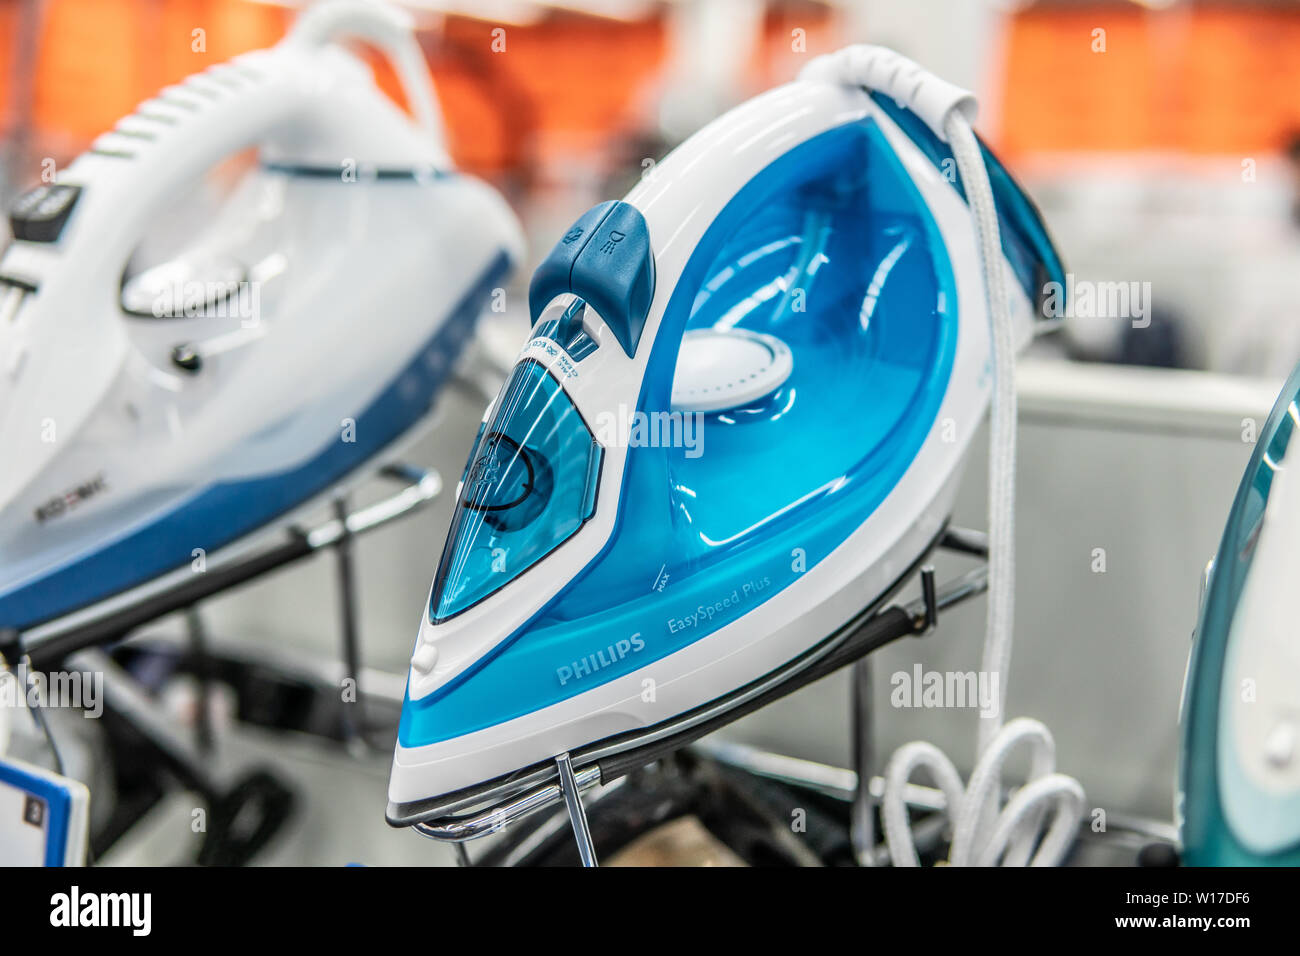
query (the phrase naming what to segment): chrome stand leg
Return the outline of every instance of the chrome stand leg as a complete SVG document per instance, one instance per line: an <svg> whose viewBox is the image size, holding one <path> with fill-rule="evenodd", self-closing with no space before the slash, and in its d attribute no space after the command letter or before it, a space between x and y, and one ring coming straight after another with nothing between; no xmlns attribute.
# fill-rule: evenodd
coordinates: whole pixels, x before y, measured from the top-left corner
<svg viewBox="0 0 1300 956"><path fill-rule="evenodd" d="M197 749L201 754L210 755L214 750L215 737L212 722L212 675L211 659L208 653L207 633L198 607L193 605L185 611L186 627L190 650L194 662L197 702L195 732Z"/></svg>
<svg viewBox="0 0 1300 956"><path fill-rule="evenodd" d="M568 752L555 757L559 775L559 780L570 822L572 827L583 867L594 867L598 866L594 847L580 793Z"/></svg>
<svg viewBox="0 0 1300 956"><path fill-rule="evenodd" d="M874 866L875 835L874 806L870 790L875 755L872 736L872 669L869 656L860 659L854 664L851 673L851 734L853 766L857 779L851 810L851 823L850 836L855 858L860 866Z"/></svg>
<svg viewBox="0 0 1300 956"><path fill-rule="evenodd" d="M467 849L464 844L460 842L453 844L455 850L457 865L459 867L471 867L472 865Z"/></svg>
<svg viewBox="0 0 1300 956"><path fill-rule="evenodd" d="M348 510L346 497L340 496L334 500L335 517L342 529L334 546L337 562L337 571L340 600L339 609L341 632L341 644L346 677L352 681L352 691L355 696L351 707L345 704L343 711L343 728L348 744L363 750L368 747L367 724L360 680L361 667L357 617L355 572L353 562L353 539L347 523Z"/></svg>

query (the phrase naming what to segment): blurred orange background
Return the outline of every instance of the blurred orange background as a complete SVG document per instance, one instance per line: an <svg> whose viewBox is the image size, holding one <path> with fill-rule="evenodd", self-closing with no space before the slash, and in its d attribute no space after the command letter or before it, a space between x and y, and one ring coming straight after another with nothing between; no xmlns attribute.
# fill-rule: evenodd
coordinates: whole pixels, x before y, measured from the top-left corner
<svg viewBox="0 0 1300 956"><path fill-rule="evenodd" d="M666 60L667 34L663 15L631 22L555 12L530 25L507 25L509 57L492 52L493 31L502 24L454 15L420 34L439 90L453 152L459 165L483 174L503 172L520 161L520 130L529 132L542 150L579 148L616 133L637 119L634 111ZM53 152L75 152L160 88L242 52L275 44L295 17L294 10L248 0L47 0L29 5L39 19L35 74L31 82L30 122L37 136ZM818 4L794 4L766 17L764 50L773 49L753 65L755 90L788 77L768 75L788 46L789 30L781 14L798 15L800 25L813 36L830 40L830 10ZM0 0L0 136L18 117L18 34L23 0ZM399 84L382 58L371 57L382 87L400 101ZM203 50L195 53L192 30L203 29Z"/></svg>
<svg viewBox="0 0 1300 956"><path fill-rule="evenodd" d="M1300 5L1293 3L1181 3L1159 10L1128 2L1042 3L1008 14L1001 43L994 144L1011 159L1037 153L1158 150L1205 154L1275 150L1300 121ZM584 149L644 123L639 114L669 58L671 39L664 7L651 7L646 19L629 22L555 11L528 25L507 25L509 57L491 52L493 31L502 24L453 15L421 33L445 108L453 152L462 166L485 175L499 174L552 153ZM245 0L0 0L0 136L12 129L23 107L22 54L34 60L27 111L33 136L47 153L71 155L160 87L243 51L271 45L282 36L295 13L276 5ZM747 84L755 91L791 77L803 59L858 38L845 36L835 8L805 0L768 5L759 55L752 60ZM36 49L25 50L19 28L22 17L35 18ZM807 33L806 53L791 55L790 38L794 24ZM380 81L397 97L396 82L376 58ZM204 49L192 50L194 29L204 30ZM1096 50L1096 30L1103 30L1104 51Z"/></svg>

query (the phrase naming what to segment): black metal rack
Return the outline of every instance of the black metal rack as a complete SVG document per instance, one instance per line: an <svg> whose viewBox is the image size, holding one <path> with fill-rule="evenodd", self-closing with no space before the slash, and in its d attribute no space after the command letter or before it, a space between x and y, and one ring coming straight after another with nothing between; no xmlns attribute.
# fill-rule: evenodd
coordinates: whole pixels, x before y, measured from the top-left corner
<svg viewBox="0 0 1300 956"><path fill-rule="evenodd" d="M889 592L834 634L777 671L718 700L651 728L601 742L496 781L419 805L389 809L390 823L410 825L427 838L456 844L461 864L469 863L463 844L498 832L514 822L563 802L582 864L596 866L596 851L580 795L598 784L609 784L695 742L701 737L849 664L865 669L868 654L900 638L932 633L940 612L987 590L987 561L940 586L928 561L930 550L899 578ZM870 813L868 746L856 746L858 791L854 798L855 832L865 843L856 849L862 863L873 848L870 827L864 829L861 818ZM986 560L988 548L986 534L968 529L946 528L933 543L935 548ZM853 720L859 741L866 738L870 715L869 697L855 692ZM922 596L907 604L889 602L912 579L918 579ZM856 675L855 687L866 685L865 670Z"/></svg>

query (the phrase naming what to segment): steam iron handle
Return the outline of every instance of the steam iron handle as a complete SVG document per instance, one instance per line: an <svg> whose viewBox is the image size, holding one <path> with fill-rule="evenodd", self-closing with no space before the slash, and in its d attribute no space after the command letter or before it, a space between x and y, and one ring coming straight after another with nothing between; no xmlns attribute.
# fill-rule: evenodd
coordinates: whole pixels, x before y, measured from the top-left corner
<svg viewBox="0 0 1300 956"><path fill-rule="evenodd" d="M372 44L385 54L397 73L410 108L418 123L442 152L446 152L442 114L423 51L415 37L415 22L409 13L392 5L366 0L333 0L315 6L303 13L285 39L284 44L317 47L341 40L356 39Z"/></svg>
<svg viewBox="0 0 1300 956"><path fill-rule="evenodd" d="M116 155L101 146L112 133L97 141L97 148L80 156L58 181L79 186L82 194L65 230L66 254L58 258L77 270L81 284L101 286L116 301L120 279L129 257L151 227L168 214L170 205L215 164L240 150L258 145L275 129L294 117L303 104L296 70L272 53L254 53L223 68L236 70L246 80L237 88L219 87L203 74L163 91L157 98L145 102L130 119L155 131L149 140L130 139L130 155Z"/></svg>
<svg viewBox="0 0 1300 956"><path fill-rule="evenodd" d="M104 249L114 250L106 264L113 292L130 255L148 228L167 212L167 205L217 162L243 149L259 145L306 111L313 55L318 47L350 36L374 43L393 60L418 119L437 143L442 143L442 124L429 75L408 15L390 5L356 0L334 0L309 9L278 47L245 55L167 89L156 98L143 104L134 119L147 124L151 115L167 113L166 125L151 122L152 140L130 139L131 155L125 158L83 153L66 180L82 187L78 208L70 221L69 245L85 246L83 256L67 255L67 262L105 262ZM240 81L229 86L214 81L226 70Z"/></svg>
<svg viewBox="0 0 1300 956"><path fill-rule="evenodd" d="M921 118L942 141L948 142L947 117L956 109L973 125L978 110L976 98L972 92L945 81L906 57L890 49L861 43L814 59L800 72L800 79L828 82L861 87L889 96Z"/></svg>

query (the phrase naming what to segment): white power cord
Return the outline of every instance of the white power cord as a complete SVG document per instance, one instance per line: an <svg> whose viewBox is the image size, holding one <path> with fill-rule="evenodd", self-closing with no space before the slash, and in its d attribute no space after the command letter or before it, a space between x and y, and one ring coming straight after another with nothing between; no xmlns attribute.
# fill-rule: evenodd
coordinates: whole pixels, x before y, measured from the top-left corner
<svg viewBox="0 0 1300 956"><path fill-rule="evenodd" d="M1058 865L1067 853L1084 810L1085 794L1077 780L1055 771L1055 745L1049 730L1039 722L1022 717L1001 725L1012 646L1014 606L1014 528L1016 442L1015 337L1006 281L997 211L983 155L972 126L975 110L973 95L931 75L909 59L882 47L854 46L811 62L801 77L864 87L887 94L916 113L952 150L971 213L980 254L992 340L994 383L990 421L989 484L989 592L982 671L1000 676L997 716L980 720L976 764L965 787L952 761L931 743L914 742L902 746L886 766L882 814L891 859L896 866L919 865L903 796L914 770L925 767L944 794L953 832L949 861L952 865ZM1031 749L1028 780L1002 805L1002 767L1010 753L1023 743ZM1050 811L1052 818L1045 835L1042 827Z"/></svg>

